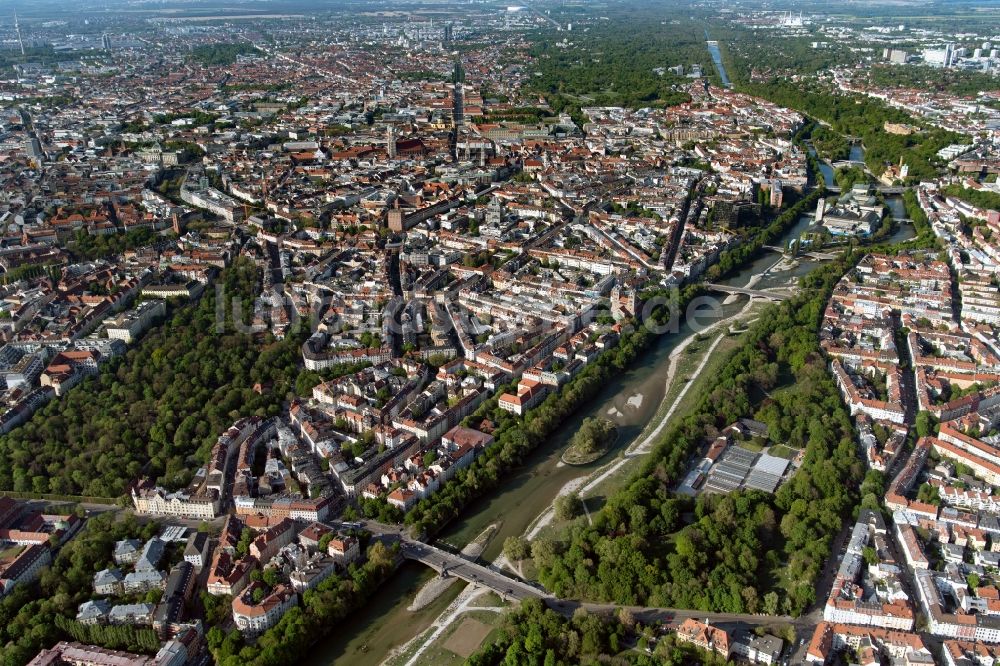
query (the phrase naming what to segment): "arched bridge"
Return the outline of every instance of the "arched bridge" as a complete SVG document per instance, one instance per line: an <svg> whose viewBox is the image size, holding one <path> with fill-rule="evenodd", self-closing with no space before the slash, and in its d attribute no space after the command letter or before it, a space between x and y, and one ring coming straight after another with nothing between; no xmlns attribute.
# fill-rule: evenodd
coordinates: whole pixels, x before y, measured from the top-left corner
<svg viewBox="0 0 1000 666"><path fill-rule="evenodd" d="M518 601L528 598L544 599L550 596L546 592L524 582L513 578L493 568L478 564L458 555L453 554L431 545L403 538L401 545L401 552L404 558L420 562L432 568L444 577L453 576L469 582L487 587L507 601Z"/></svg>
<svg viewBox="0 0 1000 666"><path fill-rule="evenodd" d="M805 250L796 252L795 257L805 257L821 261L832 260L838 258L839 254L831 252L825 252L814 250ZM790 250L775 246L770 246L764 245L763 249L784 254Z"/></svg>
<svg viewBox="0 0 1000 666"><path fill-rule="evenodd" d="M706 287L714 291L731 294L744 295L776 301L781 301L791 299L791 294L774 291L769 291L747 288L737 287L712 283L706 283Z"/></svg>

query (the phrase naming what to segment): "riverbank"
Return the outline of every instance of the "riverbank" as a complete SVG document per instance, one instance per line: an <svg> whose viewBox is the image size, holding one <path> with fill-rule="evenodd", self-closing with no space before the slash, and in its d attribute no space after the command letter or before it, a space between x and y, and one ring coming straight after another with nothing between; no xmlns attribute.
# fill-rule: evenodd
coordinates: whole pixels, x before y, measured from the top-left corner
<svg viewBox="0 0 1000 666"><path fill-rule="evenodd" d="M656 441L665 429L689 390L693 383L687 382L667 408L664 414L655 418L646 434L628 447L622 455L607 465L586 476L575 479L565 484L556 495L561 496L576 493L584 498L608 478L617 473L632 460L651 452ZM684 339L671 353L665 381L665 397L668 393L675 379L680 358L690 344L695 342L701 334L710 333L724 326L728 327L749 313L754 302L750 299L736 315L718 322L701 333L695 332ZM525 535L530 540L536 538L539 533L552 522L555 516L554 507L550 506L541 513L529 527ZM701 361L695 370L694 375L700 374L725 336L720 333L706 351Z"/></svg>
<svg viewBox="0 0 1000 666"><path fill-rule="evenodd" d="M665 418L675 421L674 416L686 410L716 367L721 367L730 349L737 347L743 324L753 319L765 304L756 300L747 308L747 296L739 296L730 304L723 303L715 326L708 329L710 338L696 338L707 329L695 329L688 320L681 319L679 330L658 336L639 361L611 377L588 404L568 418L507 477L501 487L471 502L440 536L441 541L458 548L477 537L490 524L499 528L484 550L482 560L504 564L501 547L506 539L531 534L541 517L540 508L549 507L564 488L577 488L607 470L609 462L576 467L561 463L561 454L586 417L608 417L616 423L619 435L609 454L615 456L610 464L620 459L619 453L632 452L641 445L650 451L656 438L643 443ZM320 646L309 666L330 666L346 656L341 646L348 641L356 645L366 638L371 651L358 662L360 666L378 663L370 653L384 654L417 636L425 636L440 620L440 614L461 591L459 586L450 587L438 601L416 613L406 611L420 587L434 575L421 572L416 587L411 582L404 591L401 583L385 593L394 603L384 616L365 612L363 619ZM776 258L763 251L719 282L740 288L757 275L763 273L758 289L786 288L821 262L802 257L795 266L776 264ZM589 511L598 507L598 494L607 495L614 487L628 481L643 462L643 456L632 456L611 475L604 475L587 494ZM769 244L784 246L812 221L803 216ZM525 566L524 575L532 577L533 567ZM424 652L424 657L433 658L433 652Z"/></svg>
<svg viewBox="0 0 1000 666"><path fill-rule="evenodd" d="M407 659L395 658L387 662L393 666L404 664L410 665L448 663L441 660L442 652L447 655L449 629L462 622L463 615L474 609L467 600L473 598L476 589L469 586L442 614L428 629L412 640L397 653L406 655ZM698 368L705 368L710 361L717 358L715 352L725 340L730 339L730 331L741 323L753 318L760 304L755 302L748 302L739 311L724 322L720 322L713 330L717 335L705 349ZM653 429L626 450L633 455L640 451L652 451L652 443L655 439L654 433L659 423L663 422L662 418L650 424ZM673 354L671 366L676 374L687 348L699 340L699 333L691 333L682 340L678 347L680 351ZM669 421L687 395L689 382L669 404L663 405L663 415ZM524 576L520 568L512 565L501 555L493 560L493 566L507 569L519 576ZM583 477L580 481L591 481L595 486L605 480L602 474L598 479L592 474ZM560 492L572 492L573 485L568 483ZM639 460L632 455L628 460ZM529 535L534 528L533 524L528 531Z"/></svg>
<svg viewBox="0 0 1000 666"><path fill-rule="evenodd" d="M695 381L688 381L686 375L679 372L689 348L697 342L706 340L706 335L712 340L704 350L698 363L690 374L692 378L697 378L712 361L719 361L716 352L726 340L734 340L743 330L743 325L754 319L762 304L758 301L748 299L741 307L703 330L690 330L673 347L667 356L666 376L662 380L663 393L656 410L642 430L614 461L569 480L559 488L556 497L577 492L585 499L599 489L608 492L604 486L617 475L622 475L623 482L630 476L623 474L629 464L640 464L641 457L651 452L659 438L685 401ZM519 535L533 540L543 530L554 522L553 499L542 512L536 515ZM774 272L786 272L789 268L783 256L775 260L770 259L747 279L747 284L756 285ZM505 568L518 576L523 576L522 570L510 563L500 554L493 561L494 566ZM440 636L440 632L425 633L410 642L421 642L426 649ZM448 625L447 615L457 613L451 608L434 622L434 626L440 627Z"/></svg>
<svg viewBox="0 0 1000 666"><path fill-rule="evenodd" d="M704 387L711 383L712 375L724 367L730 351L739 347L742 334L768 304L742 296L723 306L720 320L706 330L694 330L687 321L682 321L680 331L661 336L638 362L611 380L585 408L565 421L556 433L523 461L523 465L508 478L503 488L472 503L458 520L441 537L458 547L480 534L485 526L497 524L500 528L484 552L483 558L531 580L536 573L533 564L510 566L502 556L502 543L509 537L544 535L545 527L558 531L566 524L552 520L550 506L561 493L581 492L586 511L596 511L606 497L631 479L644 464L644 454L653 450L669 423L677 423L677 417L695 406ZM727 286L793 290L799 278L826 262L812 257L787 258L763 252L718 282ZM610 462L580 469L560 463L562 451L586 417L610 416L619 427L620 438L611 448L616 457ZM408 633L418 636L410 642L430 645L418 663L437 663L438 649L445 647L449 631L438 632L435 642L428 639L447 617L444 613L431 620L413 618L420 625ZM768 245L784 246L812 223L812 215L804 212L792 226ZM904 224L902 230L889 239L891 243L915 234L911 224ZM412 599L400 598L396 607L403 610ZM452 587L445 597L459 594ZM441 664L463 662L444 660Z"/></svg>
<svg viewBox="0 0 1000 666"><path fill-rule="evenodd" d="M436 600L452 586L460 580L456 578L446 578L439 575L422 586L407 610L412 612L421 610ZM460 552L463 557L471 561L477 561L499 527L495 524L491 524L474 540L465 546Z"/></svg>
<svg viewBox="0 0 1000 666"><path fill-rule="evenodd" d="M417 562L407 561L379 590L368 604L345 620L314 646L307 657L300 662L305 666L332 666L336 664L350 664L354 666L380 666L391 652L421 634L437 620L463 589L459 586L450 587L435 600L418 611L412 612L406 608L422 586L436 575L433 570Z"/></svg>
<svg viewBox="0 0 1000 666"><path fill-rule="evenodd" d="M416 666L421 663L432 664L443 664L458 658L462 660L474 652L488 636L509 606L500 600L490 601L494 596L488 588L468 584L428 629L393 651L383 662L384 666ZM484 613L490 616L483 618Z"/></svg>
<svg viewBox="0 0 1000 666"><path fill-rule="evenodd" d="M585 466L593 463L604 457L614 446L618 439L618 430L614 423L607 419L601 419L599 423L590 428L586 432L595 431L591 439L597 438L597 441L577 441L586 436L585 434L588 425L585 421L584 428L576 432L568 448L561 454L561 462L568 465L579 466Z"/></svg>

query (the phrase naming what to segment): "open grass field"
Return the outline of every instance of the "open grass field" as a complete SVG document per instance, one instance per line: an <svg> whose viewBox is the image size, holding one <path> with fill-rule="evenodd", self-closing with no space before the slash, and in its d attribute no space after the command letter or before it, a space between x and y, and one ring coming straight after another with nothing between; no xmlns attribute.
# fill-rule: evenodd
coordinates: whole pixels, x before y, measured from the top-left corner
<svg viewBox="0 0 1000 666"><path fill-rule="evenodd" d="M463 658L467 658L476 651L484 639L492 631L492 627L474 618L464 618L454 632L444 641L443 648Z"/></svg>

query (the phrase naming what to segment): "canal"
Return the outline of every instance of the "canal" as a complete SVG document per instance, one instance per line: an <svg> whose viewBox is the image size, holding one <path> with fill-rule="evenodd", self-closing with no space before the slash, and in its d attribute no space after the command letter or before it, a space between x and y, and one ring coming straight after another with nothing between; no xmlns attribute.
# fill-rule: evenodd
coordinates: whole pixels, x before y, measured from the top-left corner
<svg viewBox="0 0 1000 666"><path fill-rule="evenodd" d="M714 64L719 74L723 86L727 88L732 88L732 84L729 78L722 60L721 52L718 45L718 42L710 39L708 31L705 29L705 35L707 42L707 46Z"/></svg>

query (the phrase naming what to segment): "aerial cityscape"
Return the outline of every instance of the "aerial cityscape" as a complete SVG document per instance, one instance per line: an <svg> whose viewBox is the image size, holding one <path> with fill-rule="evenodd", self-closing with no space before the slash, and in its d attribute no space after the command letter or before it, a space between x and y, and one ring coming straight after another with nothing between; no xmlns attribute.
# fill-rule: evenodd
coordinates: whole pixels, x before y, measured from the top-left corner
<svg viewBox="0 0 1000 666"><path fill-rule="evenodd" d="M993 0L736 0L561 0L515 4L486 0L264 0L221 4L218 0L0 0L0 666L457 666L804 664L1000 666L1000 4Z"/></svg>

